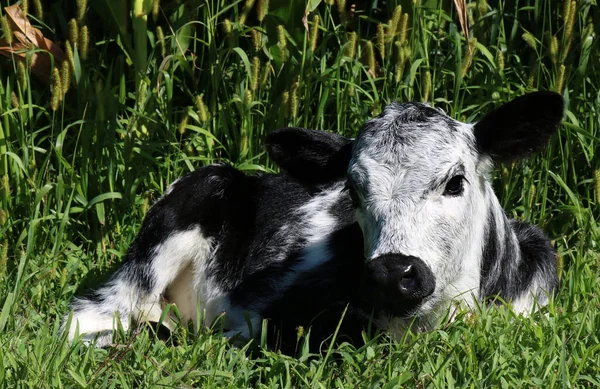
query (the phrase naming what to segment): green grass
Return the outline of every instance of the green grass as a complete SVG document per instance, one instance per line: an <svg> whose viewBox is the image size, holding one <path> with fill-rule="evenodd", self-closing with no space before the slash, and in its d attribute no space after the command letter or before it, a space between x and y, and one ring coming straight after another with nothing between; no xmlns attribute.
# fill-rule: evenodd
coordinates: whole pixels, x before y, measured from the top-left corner
<svg viewBox="0 0 600 389"><path fill-rule="evenodd" d="M62 82L46 82L27 70L33 49L28 50L26 66L18 65L19 52L2 51L0 72L0 386L5 387L398 387L595 387L600 385L600 304L598 275L600 260L600 53L596 33L600 11L593 1L576 1L576 12L551 0L472 2L468 8L472 62L452 1L400 1L403 16L394 19L396 2L377 2L378 8L357 4L354 12L340 12L339 2L309 2L316 7L308 16L309 34L301 24L306 1L271 0L264 19L255 12L265 1L232 3L224 0L162 1L159 13L152 13L152 1L130 14L137 1L97 0L80 12L72 0L51 2L28 1L29 20L48 38L74 53ZM204 331L196 337L183 327L175 332L176 345L155 340L149 331L127 336L121 347L105 350L67 343L58 333L60 319L73 295L86 289L120 263L149 206L175 178L199 166L223 160L249 171L275 169L263 151L264 136L282 126L304 126L354 135L366 118L378 113L390 100L426 100L460 120L471 121L504 102L533 89L561 91L568 103L564 124L545 152L525 162L496 169L495 188L508 215L537 223L552 237L561 255L561 293L544 312L525 319L502 307L460 314L457 320L434 331L397 342L381 337L354 346L343 345L328 354L287 357L255 346L232 347L220 335ZM74 17L78 36L76 44L68 23ZM377 37L383 22L383 45ZM16 2L0 0L2 8ZM66 80L71 85L62 97Z"/></svg>

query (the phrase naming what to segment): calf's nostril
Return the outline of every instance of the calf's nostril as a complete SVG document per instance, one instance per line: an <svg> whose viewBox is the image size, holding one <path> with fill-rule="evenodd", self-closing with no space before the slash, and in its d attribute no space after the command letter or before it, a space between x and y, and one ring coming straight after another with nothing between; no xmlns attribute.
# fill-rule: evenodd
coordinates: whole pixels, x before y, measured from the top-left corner
<svg viewBox="0 0 600 389"><path fill-rule="evenodd" d="M409 293L413 291L418 287L418 283L416 278L414 272L412 264L410 264L402 269L399 282L399 287L401 292L405 293Z"/></svg>
<svg viewBox="0 0 600 389"><path fill-rule="evenodd" d="M409 293L416 289L418 287L418 283L416 279L410 275L406 275L400 280L399 285L401 291L405 293Z"/></svg>

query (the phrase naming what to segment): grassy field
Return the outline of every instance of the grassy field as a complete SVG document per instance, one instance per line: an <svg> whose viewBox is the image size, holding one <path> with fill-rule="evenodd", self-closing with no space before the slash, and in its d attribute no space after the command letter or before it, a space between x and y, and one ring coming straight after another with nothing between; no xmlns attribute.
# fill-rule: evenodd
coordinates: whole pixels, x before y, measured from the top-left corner
<svg viewBox="0 0 600 389"><path fill-rule="evenodd" d="M1 8L19 3L31 25L23 31L23 16L3 12L0 75L0 387L338 387L431 388L474 387L598 387L600 383L600 249L600 53L597 35L600 11L594 0L471 1L465 11L468 36L466 40L453 1L429 0L358 2L345 1L227 0L162 1L84 0L0 0ZM382 336L354 346L345 344L326 353L292 358L250 344L242 348L231 347L222 336L204 330L198 337L181 327L174 333L175 345L155 340L149 331L127 336L122 346L104 350L66 343L57 329L72 296L93 285L120 263L149 206L175 178L195 168L216 161L228 161L245 171L276 170L263 151L263 139L271 130L288 125L325 129L351 135L390 101L428 101L458 119L471 122L498 105L531 90L555 90L563 94L568 104L563 126L546 151L529 161L495 169L495 187L508 215L540 224L554 241L560 253L561 293L543 313L524 319L503 306L460 315L456 321L397 343ZM31 33L33 26L54 45L24 43L18 32Z"/></svg>

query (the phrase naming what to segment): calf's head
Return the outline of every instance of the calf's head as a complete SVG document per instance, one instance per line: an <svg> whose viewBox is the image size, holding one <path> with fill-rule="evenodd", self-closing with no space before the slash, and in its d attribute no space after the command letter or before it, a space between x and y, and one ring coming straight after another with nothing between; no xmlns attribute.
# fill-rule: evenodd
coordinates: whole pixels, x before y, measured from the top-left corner
<svg viewBox="0 0 600 389"><path fill-rule="evenodd" d="M354 140L325 132L290 128L279 130L271 134L266 143L272 159L289 175L309 184L322 185L333 181L344 180L364 237L364 255L366 262L366 274L374 305L394 315L423 315L435 308L437 303L449 300L464 292L477 296L480 283L485 228L494 207L502 211L489 183L489 174L494 162L508 162L524 157L541 148L558 128L563 115L563 101L560 95L548 92L536 92L518 98L496 109L475 124L462 123L453 119L440 110L421 103L389 104L381 115L366 122Z"/></svg>

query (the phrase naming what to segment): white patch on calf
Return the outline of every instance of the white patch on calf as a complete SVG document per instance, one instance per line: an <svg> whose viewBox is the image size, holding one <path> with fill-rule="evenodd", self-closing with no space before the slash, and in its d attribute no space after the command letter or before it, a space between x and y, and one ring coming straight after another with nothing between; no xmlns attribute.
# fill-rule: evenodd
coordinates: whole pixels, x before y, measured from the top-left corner
<svg viewBox="0 0 600 389"><path fill-rule="evenodd" d="M199 226L189 230L175 233L155 248L152 260L155 284L153 288L153 293L145 304L159 303L161 295L168 293L170 302L179 303L178 310L183 322L193 320L196 326L198 300L201 306L205 307L208 303L205 294L199 293L200 289L195 288L191 281L200 278L204 281L203 277L206 270L208 260L212 254L213 250L212 240L204 237L201 232ZM188 274L193 270L193 276Z"/></svg>
<svg viewBox="0 0 600 389"><path fill-rule="evenodd" d="M196 320L197 305L195 299L199 298L200 304L210 306L210 300L201 295L195 295L199 289L194 287L188 274L190 269L194 268L194 275L205 273L207 261L212 253L212 241L203 236L198 226L189 230L174 233L152 250L151 257L146 260L150 262L150 272L147 276L151 282L149 293L143 287L132 282L143 275L137 274L133 278L129 271L144 271L142 265L132 268L123 267L108 284L96 291L93 299L75 299L72 305L74 313L69 332L69 339L73 339L77 327L80 334L91 334L83 338L91 341L93 333L101 333L97 343L100 347L111 343L115 320L119 320L124 331L129 328L131 319L137 322L151 321L159 322L163 311L162 296L168 294L172 302L177 303L181 318L185 321ZM162 323L171 330L174 326L171 316ZM209 284L205 289L213 291L213 287ZM217 316L213 311L208 316Z"/></svg>
<svg viewBox="0 0 600 389"><path fill-rule="evenodd" d="M113 328L117 328L117 321L120 321L120 325L125 331L129 329L131 312L136 312L137 303L140 299L140 295L138 289L130 286L125 282L112 282L98 291L98 297L101 301L99 304L93 303L86 299L75 299L72 304L73 314L72 321L68 333L68 339L72 340L75 336L76 332L82 335L83 340L88 341L92 341L98 333L97 344L100 348L110 345L112 341L112 332ZM115 315L116 311L120 314Z"/></svg>
<svg viewBox="0 0 600 389"><path fill-rule="evenodd" d="M278 288L282 291L286 289L295 282L300 273L306 272L316 268L326 261L331 259L331 254L329 246L329 235L334 232L338 224L338 219L330 212L339 202L345 186L341 183L325 191L320 193L305 204L298 208L297 212L301 219L299 231L294 232L294 238L304 239L306 243L302 249L298 263L292 266L290 273L279 283ZM286 230L290 228L283 226Z"/></svg>
<svg viewBox="0 0 600 389"><path fill-rule="evenodd" d="M531 282L529 287L519 296L511 301L512 308L515 313L521 314L526 316L535 312L537 308L547 305L549 301L549 297L548 293L544 288L546 281L542 274L538 274Z"/></svg>

